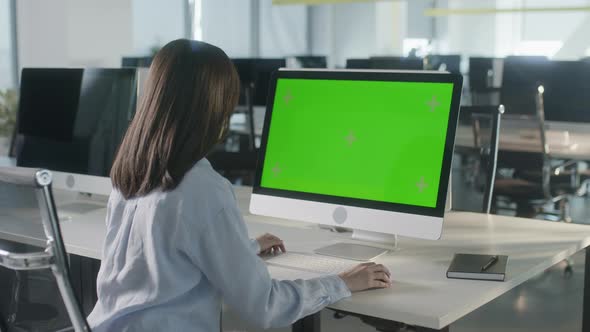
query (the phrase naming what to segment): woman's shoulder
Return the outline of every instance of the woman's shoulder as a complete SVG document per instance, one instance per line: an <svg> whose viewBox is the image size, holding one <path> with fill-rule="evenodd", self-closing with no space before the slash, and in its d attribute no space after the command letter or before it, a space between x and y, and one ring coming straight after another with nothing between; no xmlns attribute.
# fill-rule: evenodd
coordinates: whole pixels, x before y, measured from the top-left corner
<svg viewBox="0 0 590 332"><path fill-rule="evenodd" d="M231 185L228 180L223 177L213 169L211 165L206 159L202 159L189 170L179 185L174 191L185 199L187 198L197 206L207 205L208 210L214 210L219 211L229 204L235 204L235 199Z"/></svg>

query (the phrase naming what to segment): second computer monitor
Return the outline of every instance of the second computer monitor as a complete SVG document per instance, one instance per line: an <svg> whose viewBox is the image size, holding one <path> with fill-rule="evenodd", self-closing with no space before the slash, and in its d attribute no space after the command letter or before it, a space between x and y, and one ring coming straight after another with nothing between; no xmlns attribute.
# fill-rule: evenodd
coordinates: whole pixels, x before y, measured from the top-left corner
<svg viewBox="0 0 590 332"><path fill-rule="evenodd" d="M461 76L452 74L354 71L281 71L272 81L257 171L250 208L253 213L300 220L322 224L339 225L365 231L437 239L441 234L462 80Z"/></svg>
<svg viewBox="0 0 590 332"><path fill-rule="evenodd" d="M273 58L264 59L260 58L241 58L237 59L232 59L238 73L243 86L253 85L252 104L258 106L266 106L269 87L269 82L271 78L271 74L279 69L286 66L286 59L280 58L273 59Z"/></svg>
<svg viewBox="0 0 590 332"><path fill-rule="evenodd" d="M57 173L55 186L70 189L78 188L82 191L108 194L109 183L96 185L107 189L100 189L96 192L91 182L102 183L99 178L108 178L115 155L120 143L135 112L137 89L136 72L135 68L111 69L27 68L22 70L16 144L17 165L25 167L46 168L69 175L66 180L61 173ZM78 176L89 185L80 187L81 182L76 180Z"/></svg>

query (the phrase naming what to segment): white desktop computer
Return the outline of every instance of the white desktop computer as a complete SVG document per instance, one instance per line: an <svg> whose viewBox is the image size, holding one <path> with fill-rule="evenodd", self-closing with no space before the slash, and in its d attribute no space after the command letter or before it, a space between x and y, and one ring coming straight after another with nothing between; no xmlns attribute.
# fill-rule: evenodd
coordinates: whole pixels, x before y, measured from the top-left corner
<svg viewBox="0 0 590 332"><path fill-rule="evenodd" d="M351 228L354 238L393 246L396 235L435 240L441 237L463 78L456 74L424 72L376 71L280 70L272 78L256 176L249 210L255 214ZM346 243L317 249L316 253L367 261L385 251L380 249Z"/></svg>

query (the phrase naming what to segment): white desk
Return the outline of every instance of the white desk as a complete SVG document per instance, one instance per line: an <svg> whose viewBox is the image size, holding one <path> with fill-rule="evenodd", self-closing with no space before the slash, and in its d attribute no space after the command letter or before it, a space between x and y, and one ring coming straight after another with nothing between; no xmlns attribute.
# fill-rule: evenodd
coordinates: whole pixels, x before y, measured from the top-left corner
<svg viewBox="0 0 590 332"><path fill-rule="evenodd" d="M382 257L377 261L388 266L392 272L394 283L391 289L363 292L334 304L331 308L353 313L420 326L423 331L433 330L445 330L450 324L555 264L590 245L590 227L582 225L558 223L472 213L449 213L445 220L443 238L439 241L430 241L401 238L399 251ZM321 245L346 239L346 236L319 229L313 225L254 216L247 212L249 188L236 188L237 196L251 236L269 231L285 239L288 249L308 252ZM455 252L506 254L510 256L505 282L490 282L446 279L445 272ZM73 254L99 259L105 232L104 222L105 209L100 209L61 224L67 251ZM40 226L13 214L9 217L5 211L0 217L0 238L35 245L44 245Z"/></svg>
<svg viewBox="0 0 590 332"><path fill-rule="evenodd" d="M546 133L551 156L558 159L590 160L590 127L582 125L578 126L571 125L567 126L559 124L552 124ZM539 138L530 137L530 131L519 130L518 128L507 128L501 127L499 146L500 150L514 151L519 152L541 152L541 146ZM455 140L455 146L458 151L462 148L474 148L474 142L472 126L460 125L457 129ZM567 130L569 134L569 142L565 145L564 134Z"/></svg>

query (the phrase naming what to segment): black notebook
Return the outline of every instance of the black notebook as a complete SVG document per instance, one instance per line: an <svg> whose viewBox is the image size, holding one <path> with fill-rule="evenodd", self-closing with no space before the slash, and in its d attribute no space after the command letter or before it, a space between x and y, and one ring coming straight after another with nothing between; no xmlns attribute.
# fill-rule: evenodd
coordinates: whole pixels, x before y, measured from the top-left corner
<svg viewBox="0 0 590 332"><path fill-rule="evenodd" d="M482 280L504 281L508 257L504 255L495 255L459 254L456 253L447 272L447 278L469 279ZM498 259L494 259L495 256Z"/></svg>

